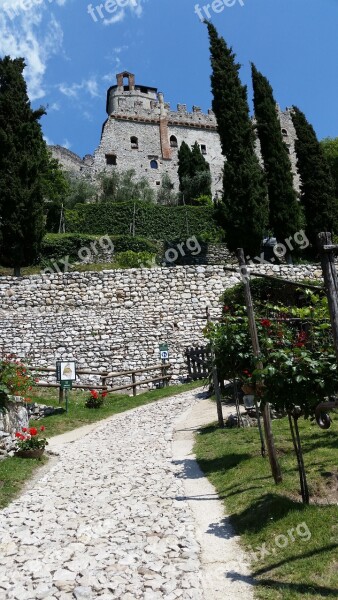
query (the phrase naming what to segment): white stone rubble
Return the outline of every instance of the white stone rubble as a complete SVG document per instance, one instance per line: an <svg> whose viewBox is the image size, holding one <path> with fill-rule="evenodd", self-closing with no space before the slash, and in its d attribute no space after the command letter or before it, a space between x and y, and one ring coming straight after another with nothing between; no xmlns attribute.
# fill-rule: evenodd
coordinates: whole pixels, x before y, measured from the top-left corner
<svg viewBox="0 0 338 600"><path fill-rule="evenodd" d="M199 600L202 596L199 573L200 565L200 549L195 540L193 516L187 504L175 499L184 496L182 479L178 477L181 467L172 463L171 445L175 418L195 403L194 393L186 393L125 413L101 425L84 438L61 446L58 463L18 499L0 513L0 600L68 600L105 599L182 600Z"/></svg>

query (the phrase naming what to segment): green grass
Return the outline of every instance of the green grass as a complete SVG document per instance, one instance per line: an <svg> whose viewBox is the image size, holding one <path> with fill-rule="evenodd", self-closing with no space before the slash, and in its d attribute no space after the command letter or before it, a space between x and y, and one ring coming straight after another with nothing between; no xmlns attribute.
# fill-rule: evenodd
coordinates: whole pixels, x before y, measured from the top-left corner
<svg viewBox="0 0 338 600"><path fill-rule="evenodd" d="M29 479L37 470L40 467L49 460L43 456L41 459L24 459L13 457L0 461L0 508L3 508L9 504L22 490L24 486Z"/></svg>
<svg viewBox="0 0 338 600"><path fill-rule="evenodd" d="M45 434L47 438L55 436L93 422L99 421L115 414L165 398L199 387L204 383L199 381L177 386L170 386L160 389L148 391L135 397L130 397L126 395L108 395L102 408L96 409L89 409L85 407L85 400L90 393L76 390L70 392L69 405L69 411L47 417L38 422L46 427ZM0 508L7 506L22 490L25 484L38 468L45 463L48 459L44 457L40 460L13 457L0 461ZM51 406L59 406L57 395L57 388L47 389L40 388L32 397L32 401ZM36 424L36 420L31 422Z"/></svg>
<svg viewBox="0 0 338 600"><path fill-rule="evenodd" d="M197 436L195 450L200 466L213 484L224 503L233 525L252 561L252 571L257 584L255 591L256 598L264 600L315 600L323 598L338 598L338 498L337 494L338 468L338 422L337 417L330 430L322 431L317 425L301 420L300 427L304 452L304 457L310 491L312 497L310 506L303 506L300 501L298 473L287 421L283 419L272 423L283 475L283 483L276 486L272 480L268 459L261 458L257 428L221 430L214 426L204 427ZM257 549L265 543L270 554L263 557ZM285 548L279 548L278 544L285 544L285 538L275 539L280 534L289 539ZM309 530L312 538L306 540ZM255 559L252 552L256 552Z"/></svg>

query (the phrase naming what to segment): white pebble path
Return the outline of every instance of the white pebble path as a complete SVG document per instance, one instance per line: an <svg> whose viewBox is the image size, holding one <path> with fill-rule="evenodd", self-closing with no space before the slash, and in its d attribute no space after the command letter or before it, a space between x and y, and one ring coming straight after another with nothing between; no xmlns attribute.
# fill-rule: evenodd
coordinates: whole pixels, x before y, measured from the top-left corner
<svg viewBox="0 0 338 600"><path fill-rule="evenodd" d="M172 463L173 424L176 418L196 402L195 393L188 392L124 413L101 425L82 439L63 445L57 464L18 499L0 513L0 600L47 600L94 599L153 600L202 599L199 571L200 567L199 547L194 538L194 519L187 503L174 499L184 496L182 479L176 476L182 468Z"/></svg>

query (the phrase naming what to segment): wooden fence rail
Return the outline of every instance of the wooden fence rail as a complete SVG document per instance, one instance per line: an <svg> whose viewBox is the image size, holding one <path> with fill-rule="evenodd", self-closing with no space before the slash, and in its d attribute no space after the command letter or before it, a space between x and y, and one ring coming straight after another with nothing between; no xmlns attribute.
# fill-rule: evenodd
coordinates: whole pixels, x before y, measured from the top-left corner
<svg viewBox="0 0 338 600"><path fill-rule="evenodd" d="M86 369L81 369L77 370L77 375L97 375L101 380L101 384L89 383L91 384L81 383L74 384L71 386L75 389L101 390L110 393L123 390L132 389L134 397L137 393L137 387L150 383L163 382L163 385L168 385L171 375L167 370L171 367L171 363L162 363L148 367L117 372L101 371L99 372ZM59 402L63 402L63 390L58 382L54 383L46 382L36 382L37 387L55 388L59 388ZM108 385L107 380L123 376L131 376L131 383L116 386ZM36 367L34 366L29 369L34 373L47 373L56 375L56 369L52 367ZM156 370L161 372L159 376L143 380L141 379L137 380L136 375Z"/></svg>

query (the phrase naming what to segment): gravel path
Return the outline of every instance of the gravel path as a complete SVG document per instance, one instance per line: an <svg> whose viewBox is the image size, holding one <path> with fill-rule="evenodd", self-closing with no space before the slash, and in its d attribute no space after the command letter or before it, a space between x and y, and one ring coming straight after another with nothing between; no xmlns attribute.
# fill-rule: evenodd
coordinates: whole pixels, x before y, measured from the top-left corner
<svg viewBox="0 0 338 600"><path fill-rule="evenodd" d="M37 600L99 599L148 600L167 599L198 600L203 598L200 576L200 548L196 540L194 518L188 503L181 501L184 492L182 479L176 476L182 467L172 462L173 424L179 416L196 402L196 392L188 392L123 414L103 424L82 439L63 445L57 463L17 500L0 513L0 600Z"/></svg>

